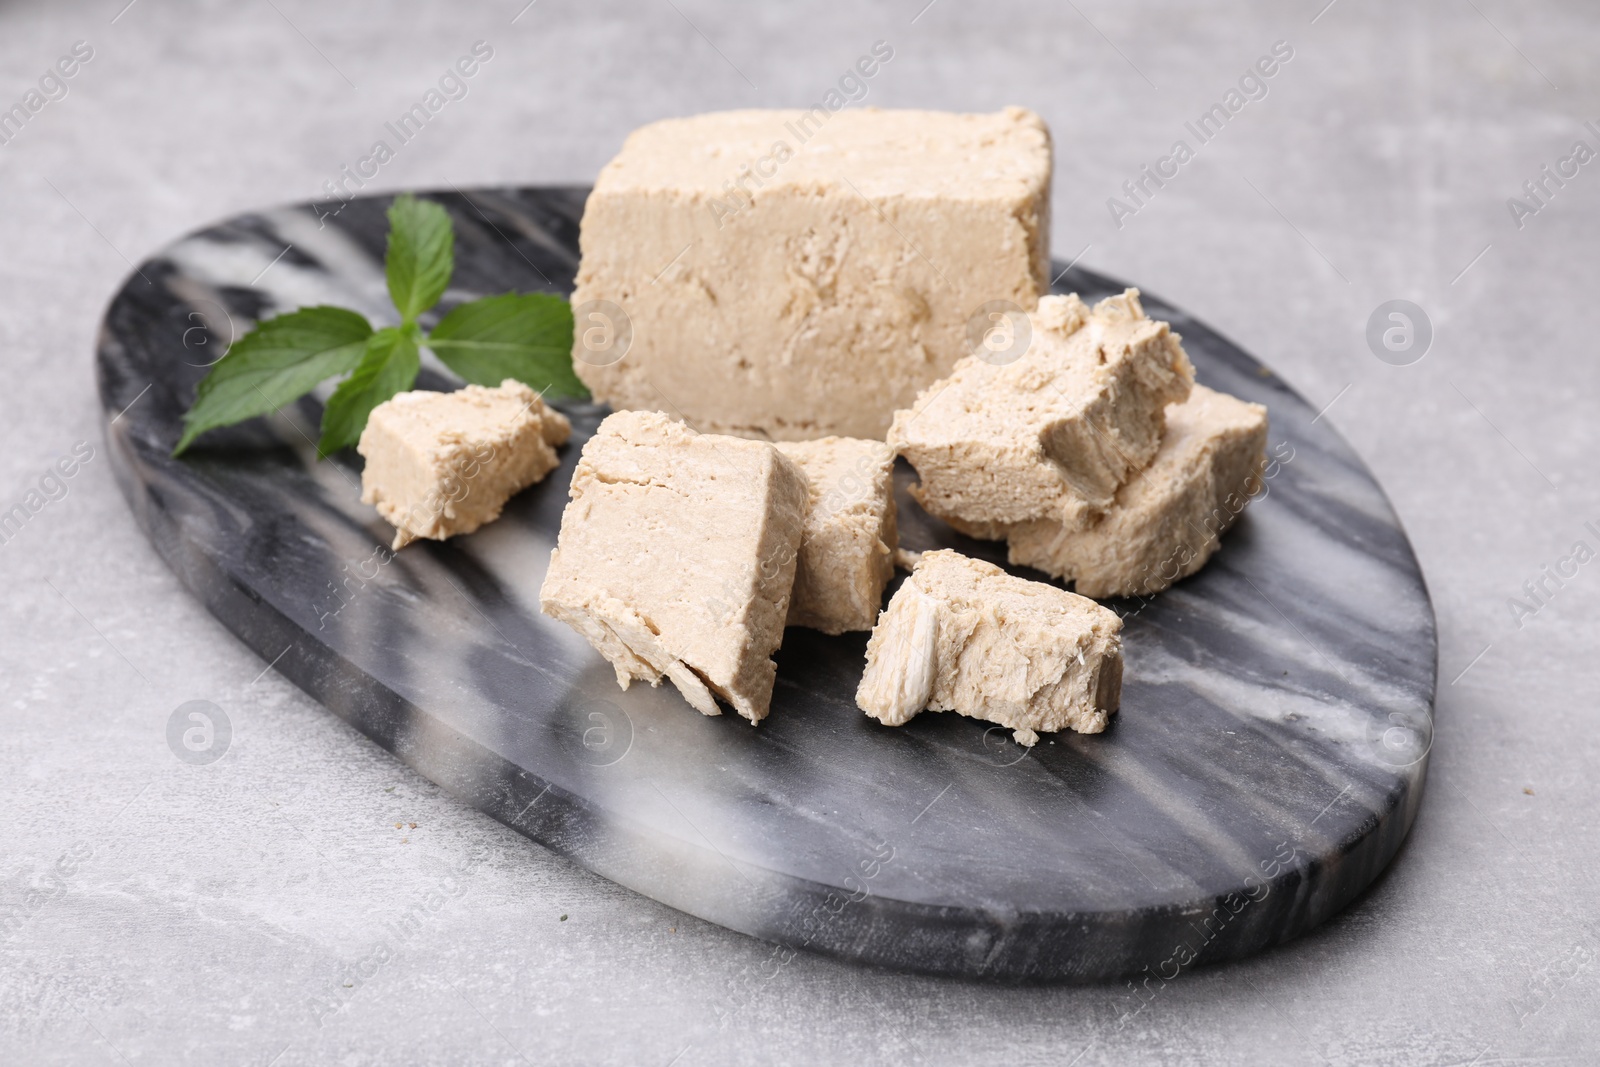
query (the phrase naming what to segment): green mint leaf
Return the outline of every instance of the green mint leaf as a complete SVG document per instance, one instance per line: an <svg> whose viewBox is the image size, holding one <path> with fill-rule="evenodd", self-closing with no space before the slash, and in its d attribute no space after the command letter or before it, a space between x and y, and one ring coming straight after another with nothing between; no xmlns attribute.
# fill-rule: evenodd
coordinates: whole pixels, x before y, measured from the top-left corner
<svg viewBox="0 0 1600 1067"><path fill-rule="evenodd" d="M172 455L183 453L202 432L269 413L308 392L326 378L353 370L359 363L373 331L366 319L354 311L328 306L319 306L298 310L263 321L234 343L200 383L195 402L184 416L184 431Z"/></svg>
<svg viewBox="0 0 1600 1067"><path fill-rule="evenodd" d="M386 259L386 274L389 293L405 324L411 323L440 300L448 285L454 268L454 232L449 216L438 204L405 194L393 201L387 213L390 225Z"/></svg>
<svg viewBox="0 0 1600 1067"><path fill-rule="evenodd" d="M496 386L509 377L544 393L560 397L586 398L589 394L572 369L573 315L567 301L549 294L510 294L484 298L450 310L424 342L454 372L472 384Z"/></svg>
<svg viewBox="0 0 1600 1067"><path fill-rule="evenodd" d="M365 353L351 375L337 387L324 409L321 440L317 447L323 457L342 449L357 444L373 409L396 394L411 389L420 368L418 341L415 327L388 327L375 332L367 342Z"/></svg>

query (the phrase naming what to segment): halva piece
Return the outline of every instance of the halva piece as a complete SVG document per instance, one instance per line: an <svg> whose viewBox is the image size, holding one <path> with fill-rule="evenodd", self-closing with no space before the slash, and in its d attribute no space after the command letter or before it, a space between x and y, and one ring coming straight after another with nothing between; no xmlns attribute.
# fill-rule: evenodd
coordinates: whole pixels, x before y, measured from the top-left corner
<svg viewBox="0 0 1600 1067"><path fill-rule="evenodd" d="M1005 525L1051 516L1063 522L1070 511L1082 525L1111 503L1119 486L1153 458L1161 442L1165 405L1188 396L1194 372L1178 338L1165 323L1148 319L1133 289L1088 309L1076 295L1044 297L1028 320L1032 337L1022 355L999 364L976 354L961 361L949 377L928 387L911 408L897 412L887 441L918 470L917 500L931 513L975 536L997 538Z"/></svg>
<svg viewBox="0 0 1600 1067"><path fill-rule="evenodd" d="M442 539L472 531L497 518L509 497L543 478L560 463L554 447L566 442L571 432L568 418L546 405L538 393L519 381L508 379L496 388L471 385L450 393L420 390L398 394L372 410L356 449L366 459L362 477L362 503L372 504L396 529L393 546L396 551L417 538Z"/></svg>
<svg viewBox="0 0 1600 1067"><path fill-rule="evenodd" d="M1030 309L1047 290L1051 142L1040 116L1019 107L988 114L812 108L808 110L744 110L660 121L635 131L600 173L585 208L580 233L581 260L572 301L577 316L574 368L595 395L615 407L671 411L702 430L775 440L802 440L831 435L882 439L894 413L966 355L968 320L993 301Z"/></svg>
<svg viewBox="0 0 1600 1067"><path fill-rule="evenodd" d="M720 715L717 698L754 723L767 716L775 675L771 655L781 643L807 507L808 487L804 473L768 443L701 433L653 412L618 412L607 417L583 449L540 596L541 610L582 634L612 665L622 689L638 678L658 686L663 676L671 679L689 703L706 715Z"/></svg>
<svg viewBox="0 0 1600 1067"><path fill-rule="evenodd" d="M923 710L952 710L1013 729L1016 742L1031 747L1039 734L1069 727L1083 733L1101 733L1120 702L1122 664L1119 616L1088 599L1053 586L1012 576L993 564L971 559L951 550L926 551L885 609L868 643L866 668L857 692L857 706L887 725L901 725Z"/></svg>
<svg viewBox="0 0 1600 1067"><path fill-rule="evenodd" d="M1078 593L1092 597L1150 594L1200 569L1220 545L1220 537L1261 487L1268 423L1266 407L1196 385L1187 401L1168 408L1165 435L1154 461L1122 487L1108 513L1084 530L1046 518L1009 529L1009 560L1073 581Z"/></svg>
<svg viewBox="0 0 1600 1067"><path fill-rule="evenodd" d="M813 441L780 443L775 446L805 473L811 489L787 624L813 628L830 634L873 629L881 604L883 591L893 572L893 552L897 546L896 511L893 489L894 454L882 441L829 437Z"/></svg>

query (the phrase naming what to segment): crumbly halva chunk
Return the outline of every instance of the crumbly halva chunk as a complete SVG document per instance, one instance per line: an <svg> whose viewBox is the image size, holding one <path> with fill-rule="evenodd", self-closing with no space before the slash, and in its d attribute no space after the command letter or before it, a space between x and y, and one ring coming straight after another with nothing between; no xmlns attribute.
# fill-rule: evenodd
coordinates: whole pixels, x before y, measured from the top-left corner
<svg viewBox="0 0 1600 1067"><path fill-rule="evenodd" d="M699 433L654 412L618 412L607 417L583 449L540 596L541 610L582 634L611 664L622 689L638 678L655 685L668 676L690 704L706 715L719 715L718 698L755 724L767 715L776 671L771 655L781 643L810 492L804 473L768 443Z"/></svg>
<svg viewBox="0 0 1600 1067"><path fill-rule="evenodd" d="M1153 458L1161 442L1165 406L1188 396L1194 369L1168 324L1147 318L1135 289L1088 308L1076 295L1044 297L1029 319L1032 339L1020 357L998 365L976 354L961 361L950 376L926 389L911 408L897 412L887 442L918 471L920 485L913 491L926 510L975 536L995 538L1005 525L1051 516L1085 525L1111 504L1119 487Z"/></svg>
<svg viewBox="0 0 1600 1067"><path fill-rule="evenodd" d="M787 624L813 628L830 634L873 629L881 605L883 591L893 572L893 551L897 547L896 510L893 489L894 454L882 441L829 437L814 441L777 443L776 447L805 473L811 489Z"/></svg>
<svg viewBox="0 0 1600 1067"><path fill-rule="evenodd" d="M901 725L923 710L949 710L1011 728L1018 743L1032 746L1040 733L1069 728L1086 733L1101 733L1120 702L1122 663L1119 617L1086 598L1049 585L1012 576L996 566L948 550L926 551L885 609L868 643L866 669L857 691L858 707L887 725Z"/></svg>
<svg viewBox="0 0 1600 1067"><path fill-rule="evenodd" d="M393 547L396 551L417 538L442 539L472 531L497 518L509 497L543 478L560 463L554 447L566 443L571 427L566 417L545 404L538 393L519 381L508 379L496 388L471 385L450 393L419 390L399 394L373 409L356 449L364 458L362 502L373 505L395 528Z"/></svg>
<svg viewBox="0 0 1600 1067"><path fill-rule="evenodd" d="M574 368L596 396L614 407L671 411L702 430L775 440L804 440L832 434L881 440L893 415L967 353L967 320L989 301L1008 301L1029 310L1047 290L1051 144L1047 128L1037 114L1017 107L986 115L854 108L836 112L796 110L743 110L658 121L635 131L598 177L580 223L581 260L572 301L581 316L574 342Z"/></svg>
<svg viewBox="0 0 1600 1067"><path fill-rule="evenodd" d="M1086 530L1048 519L1022 524L1008 530L1009 556L1012 563L1030 566L1075 583L1074 589L1088 597L1152 594L1199 570L1219 546L1221 536L1261 486L1268 426L1267 408L1197 385L1186 402L1168 408L1165 437L1153 462L1122 487L1111 510Z"/></svg>

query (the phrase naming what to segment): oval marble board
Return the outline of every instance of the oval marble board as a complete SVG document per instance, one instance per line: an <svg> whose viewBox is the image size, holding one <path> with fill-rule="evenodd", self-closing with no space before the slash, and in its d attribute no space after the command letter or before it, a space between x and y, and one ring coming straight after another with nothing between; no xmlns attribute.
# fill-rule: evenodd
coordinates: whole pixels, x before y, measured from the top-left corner
<svg viewBox="0 0 1600 1067"><path fill-rule="evenodd" d="M580 448L606 409L570 404L576 432L556 473L513 500L499 522L445 544L417 543L385 562L391 529L359 500L360 459L352 451L319 463L313 447L321 401L312 396L269 417L210 435L180 461L168 457L203 369L256 319L304 305L333 302L391 321L382 272L387 197L299 206L242 215L183 239L143 264L109 305L99 342L97 374L119 485L158 552L225 626L326 707L459 798L603 876L693 915L779 944L900 969L1003 980L1102 980L1234 958L1298 936L1334 913L1374 879L1399 849L1419 803L1430 740L1437 651L1432 609L1410 546L1385 496L1347 445L1268 369L1189 315L1146 294L1146 309L1178 330L1204 384L1268 405L1271 421L1267 491L1252 502L1206 569L1153 599L1108 602L1125 617L1126 678L1120 712L1103 735L1060 734L1022 750L1000 729L952 714L926 713L898 730L880 726L853 706L867 636L786 632L770 718L756 728L735 715L700 716L668 685L619 691L609 666L571 631L538 613L537 597ZM437 193L457 227L457 273L444 305L508 289L570 291L584 188L521 188ZM1003 545L968 540L927 517L904 492L912 473L900 470L901 543L912 550L948 546L1004 564ZM1123 289L1120 281L1069 268L1055 286L1092 300ZM420 384L452 388L435 366Z"/></svg>

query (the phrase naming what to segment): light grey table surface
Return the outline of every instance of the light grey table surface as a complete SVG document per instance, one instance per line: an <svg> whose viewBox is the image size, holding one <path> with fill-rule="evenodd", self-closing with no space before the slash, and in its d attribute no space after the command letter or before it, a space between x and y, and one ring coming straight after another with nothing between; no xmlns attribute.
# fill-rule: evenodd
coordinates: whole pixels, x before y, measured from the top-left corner
<svg viewBox="0 0 1600 1067"><path fill-rule="evenodd" d="M0 510L26 500L56 459L86 441L96 453L0 550L0 1062L145 1063L1074 1063L1491 1063L1600 1060L1595 670L1600 563L1585 563L1532 613L1510 603L1581 541L1600 549L1600 494L1594 475L1600 165L1584 166L1518 227L1506 200L1596 134L1600 13L1592 4L1497 0L1004 4L949 0L774 7L677 0L597 7L553 0L434 4L97 2L0 4L0 107L8 108L79 40L94 57L0 149L0 343L8 374L0 402ZM1312 935L1248 962L1185 974L1146 1005L1127 987L1009 989L875 972L804 955L778 966L770 946L708 925L599 879L450 799L270 671L189 598L137 529L108 471L90 357L104 304L134 263L192 227L257 206L313 197L480 38L494 58L368 188L587 182L637 124L709 109L813 104L879 39L895 54L869 84L865 104L975 110L1023 103L1046 116L1057 140L1052 248L1189 308L1279 370L1354 444L1386 489L1410 533L1435 600L1441 643L1437 729L1425 801L1406 848L1372 890ZM1194 159L1119 229L1105 203L1280 39L1295 55ZM1435 329L1431 351L1408 367L1380 362L1363 337L1372 309L1395 297L1419 303ZM234 727L227 755L206 767L179 762L165 739L169 715L191 698L216 702Z"/></svg>

